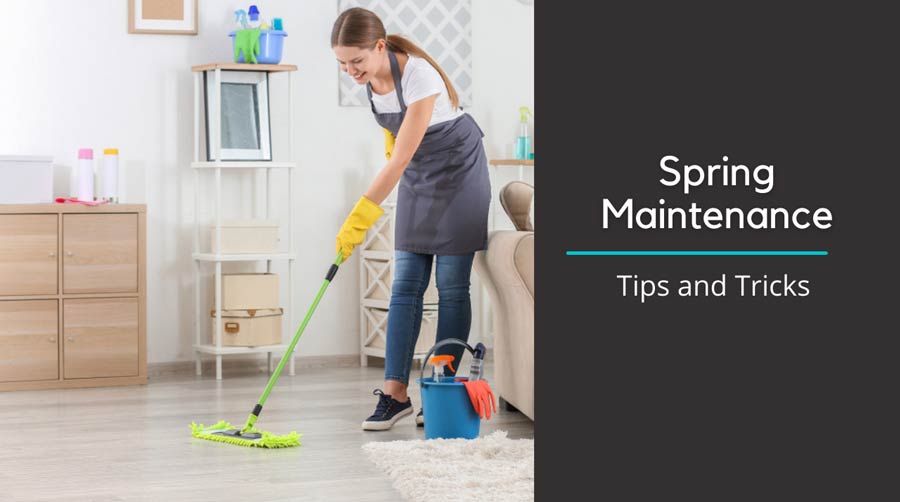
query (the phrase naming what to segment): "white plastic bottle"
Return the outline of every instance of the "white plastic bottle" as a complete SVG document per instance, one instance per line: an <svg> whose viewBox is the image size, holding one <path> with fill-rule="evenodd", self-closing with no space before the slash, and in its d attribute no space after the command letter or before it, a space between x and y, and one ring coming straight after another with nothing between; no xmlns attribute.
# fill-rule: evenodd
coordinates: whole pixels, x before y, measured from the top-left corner
<svg viewBox="0 0 900 502"><path fill-rule="evenodd" d="M78 161L76 171L77 185L77 190L76 194L77 199L84 201L92 201L94 196L94 181L93 158L93 151L89 148L81 148L78 153Z"/></svg>
<svg viewBox="0 0 900 502"><path fill-rule="evenodd" d="M118 149L114 148L108 148L103 151L103 159L101 175L102 187L99 199L111 203L118 203L119 199L118 190Z"/></svg>
<svg viewBox="0 0 900 502"><path fill-rule="evenodd" d="M440 384L444 379L444 364L438 364L434 366L434 372L433 381Z"/></svg>

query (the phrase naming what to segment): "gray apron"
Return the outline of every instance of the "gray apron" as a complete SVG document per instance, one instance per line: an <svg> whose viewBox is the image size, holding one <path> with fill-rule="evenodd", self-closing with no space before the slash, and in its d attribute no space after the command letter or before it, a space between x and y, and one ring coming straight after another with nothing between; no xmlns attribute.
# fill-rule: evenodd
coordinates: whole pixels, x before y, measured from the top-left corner
<svg viewBox="0 0 900 502"><path fill-rule="evenodd" d="M486 249L488 213L491 194L487 160L482 141L483 133L471 116L464 113L459 118L430 126L411 161L406 168L399 183L395 232L395 248L403 251L436 255L458 255ZM395 53L388 51L393 80L401 111L396 113L377 113L373 104L371 85L367 84L366 89L377 124L397 135L407 110L402 94L401 76Z"/></svg>

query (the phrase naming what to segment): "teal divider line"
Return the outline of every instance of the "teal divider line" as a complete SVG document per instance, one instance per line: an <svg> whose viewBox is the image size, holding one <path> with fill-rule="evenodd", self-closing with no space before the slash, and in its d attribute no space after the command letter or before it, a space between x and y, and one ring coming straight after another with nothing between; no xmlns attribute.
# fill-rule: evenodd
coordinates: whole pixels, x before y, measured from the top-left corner
<svg viewBox="0 0 900 502"><path fill-rule="evenodd" d="M825 250L791 251L766 250L760 251L715 251L711 250L687 251L657 251L647 250L625 251L578 251L570 250L565 252L569 256L827 256L829 253Z"/></svg>

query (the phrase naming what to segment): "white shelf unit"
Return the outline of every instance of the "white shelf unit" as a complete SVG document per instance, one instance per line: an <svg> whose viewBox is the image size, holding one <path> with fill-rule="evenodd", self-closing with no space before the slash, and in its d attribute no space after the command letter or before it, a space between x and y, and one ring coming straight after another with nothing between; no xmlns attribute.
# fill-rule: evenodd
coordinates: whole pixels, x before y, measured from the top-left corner
<svg viewBox="0 0 900 502"><path fill-rule="evenodd" d="M392 202L386 202L381 205L386 212L368 231L365 239L358 249L360 256L360 361L362 366L367 366L369 356L384 358L387 333L387 322L394 269L394 245L393 241L396 204ZM429 286L425 293L423 319L413 358L422 361L434 343L437 325L437 293L434 276L435 266L433 263Z"/></svg>
<svg viewBox="0 0 900 502"><path fill-rule="evenodd" d="M295 288L295 259L293 232L293 172L296 167L293 149L294 128L292 72L296 70L295 66L285 65L258 67L251 65L225 63L194 67L194 146L192 167L194 172L194 213L193 274L195 294L195 342L193 346L197 376L202 374L201 354L215 355L216 365L216 380L222 380L222 357L229 355L268 353L268 372L273 371L273 354L284 354L290 345L283 340L294 334L290 329L282 331L282 344L253 347L222 346L222 264L226 262L266 262L266 273L272 273L272 261L286 261L288 269L288 297L284 309L288 327L294 327L293 292ZM202 122L205 109L203 94L205 90L204 73L215 80L210 101L209 131L220 131L221 117L221 95L222 71L285 72L287 77L287 91L286 102L288 111L287 138L288 161L222 161L221 134L213 134L209 139L214 161L201 161L202 137ZM249 170L262 170L265 174L265 217L269 218L271 194L270 172L274 169L284 169L287 173L287 186L288 218L286 230L289 250L285 253L257 254L227 254L202 252L200 242L201 172L214 175L214 230L217 242L221 242L222 214L222 173L245 172ZM201 306L201 268L205 262L214 265L214 283L216 344L206 343L212 330L202 330L205 309ZM289 363L289 374L295 376L295 361L292 353Z"/></svg>
<svg viewBox="0 0 900 502"><path fill-rule="evenodd" d="M196 161L191 163L191 168L202 169L216 169L218 168L225 169L288 169L296 167L296 162L256 161Z"/></svg>
<svg viewBox="0 0 900 502"><path fill-rule="evenodd" d="M192 255L194 260L212 262L264 261L293 260L296 258L296 254L292 253L256 254L221 254L196 252Z"/></svg>

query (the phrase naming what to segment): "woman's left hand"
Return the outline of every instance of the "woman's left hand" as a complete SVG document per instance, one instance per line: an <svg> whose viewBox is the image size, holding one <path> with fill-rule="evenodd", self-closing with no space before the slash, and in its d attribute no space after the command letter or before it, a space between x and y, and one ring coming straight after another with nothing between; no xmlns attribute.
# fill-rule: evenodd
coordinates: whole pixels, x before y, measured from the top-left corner
<svg viewBox="0 0 900 502"><path fill-rule="evenodd" d="M386 159L390 160L392 154L395 146L396 139L389 129L383 128L385 139L385 155Z"/></svg>

